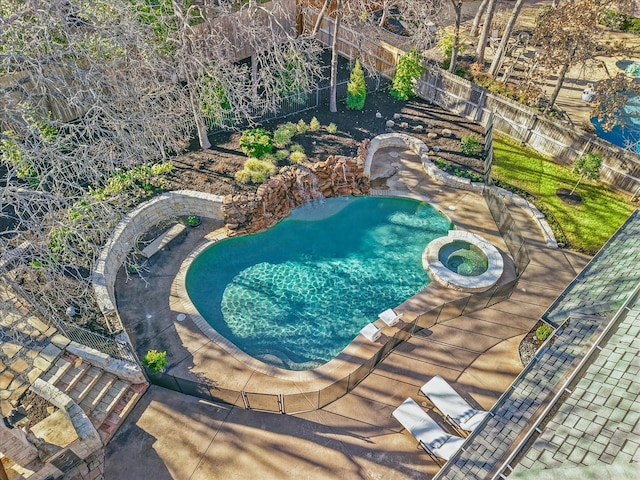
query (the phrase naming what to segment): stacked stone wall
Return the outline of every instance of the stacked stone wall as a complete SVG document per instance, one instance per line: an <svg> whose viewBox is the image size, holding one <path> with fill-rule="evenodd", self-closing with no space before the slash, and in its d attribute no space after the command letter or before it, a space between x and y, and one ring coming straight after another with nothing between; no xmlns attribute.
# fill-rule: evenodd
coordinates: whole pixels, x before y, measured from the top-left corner
<svg viewBox="0 0 640 480"><path fill-rule="evenodd" d="M114 286L117 273L129 253L134 246L139 235L147 231L152 227L168 219L181 216L196 215L203 217L222 219L222 203L223 197L200 192L183 190L164 193L142 204L124 218L116 228L112 237L103 250L93 274L93 282L98 303L103 314L112 315L116 310L115 305Z"/></svg>

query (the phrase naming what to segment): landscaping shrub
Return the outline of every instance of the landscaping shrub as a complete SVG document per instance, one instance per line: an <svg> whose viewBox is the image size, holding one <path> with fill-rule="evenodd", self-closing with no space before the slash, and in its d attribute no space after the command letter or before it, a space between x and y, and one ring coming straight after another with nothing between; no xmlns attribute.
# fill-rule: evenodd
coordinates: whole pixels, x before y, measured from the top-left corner
<svg viewBox="0 0 640 480"><path fill-rule="evenodd" d="M312 131L318 131L320 128L320 123L316 117L314 115L310 121L309 125L309 129Z"/></svg>
<svg viewBox="0 0 640 480"><path fill-rule="evenodd" d="M298 144L294 144L290 147L290 151L293 152L300 152L304 153L304 148L302 145Z"/></svg>
<svg viewBox="0 0 640 480"><path fill-rule="evenodd" d="M308 158L307 157L305 153L300 151L292 151L289 158L291 162L295 163L299 163L304 161Z"/></svg>
<svg viewBox="0 0 640 480"><path fill-rule="evenodd" d="M444 63L448 69L448 67L452 54L455 35L453 27L450 26L439 30L439 38L437 41L437 45L444 58ZM458 56L461 57L466 49L466 44L462 35L460 34L458 44Z"/></svg>
<svg viewBox="0 0 640 480"><path fill-rule="evenodd" d="M292 137L296 134L297 130L296 125L291 122L287 122L281 126L274 132L274 136L273 140L277 147L284 147L290 144Z"/></svg>
<svg viewBox="0 0 640 480"><path fill-rule="evenodd" d="M244 163L244 168L236 173L235 178L238 182L245 183L262 183L275 172L275 166L270 162L254 158L250 158Z"/></svg>
<svg viewBox="0 0 640 480"><path fill-rule="evenodd" d="M167 363L166 356L166 351L158 351L151 348L144 356L142 361L144 366L145 366L150 370L154 372L158 372L162 370L166 367Z"/></svg>
<svg viewBox="0 0 640 480"><path fill-rule="evenodd" d="M549 325L547 324L543 324L537 328L535 332L536 336L540 341L545 341L553 332L553 328Z"/></svg>
<svg viewBox="0 0 640 480"><path fill-rule="evenodd" d="M362 110L365 104L366 96L366 86L364 74L360 63L357 59L355 65L351 72L349 81L347 85L347 92L346 105L348 109L355 110Z"/></svg>
<svg viewBox="0 0 640 480"><path fill-rule="evenodd" d="M474 134L470 134L462 137L460 141L459 146L461 152L466 155L473 156L477 156L482 153L483 147L478 136Z"/></svg>
<svg viewBox="0 0 640 480"><path fill-rule="evenodd" d="M254 129L249 129L243 132L240 139L240 147L243 152L250 157L260 158L266 154L271 152L273 148L273 143L271 138L263 128L256 128Z"/></svg>
<svg viewBox="0 0 640 480"><path fill-rule="evenodd" d="M276 151L274 156L276 161L278 162L282 162L284 160L288 158L291 152L287 149L281 149Z"/></svg>
<svg viewBox="0 0 640 480"><path fill-rule="evenodd" d="M414 47L401 56L398 62L395 74L393 78L390 92L393 97L403 100L407 100L414 95L414 87L417 80L425 71L425 66L421 65L422 56L418 49Z"/></svg>
<svg viewBox="0 0 640 480"><path fill-rule="evenodd" d="M300 119L297 123L296 128L298 133L303 134L305 134L307 131L308 127L304 120L302 119Z"/></svg>
<svg viewBox="0 0 640 480"><path fill-rule="evenodd" d="M336 124L332 122L327 127L327 132L331 134L333 134L337 133L337 128Z"/></svg>

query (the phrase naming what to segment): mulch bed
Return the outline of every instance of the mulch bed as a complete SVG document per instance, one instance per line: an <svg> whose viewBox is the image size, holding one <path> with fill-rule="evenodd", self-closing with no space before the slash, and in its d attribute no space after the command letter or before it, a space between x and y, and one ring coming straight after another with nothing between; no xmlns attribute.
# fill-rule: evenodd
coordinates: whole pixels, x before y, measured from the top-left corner
<svg viewBox="0 0 640 480"><path fill-rule="evenodd" d="M303 147L309 162L324 161L328 155L354 156L359 143L383 133L396 132L412 135L422 140L431 148L435 147L437 157L459 168L471 169L479 174L482 170L482 159L464 155L458 150L461 137L473 134L483 137L483 127L422 100L399 101L389 95L387 89L368 94L364 109L360 111L348 110L341 101L338 105L338 112L331 113L326 105L281 119L266 122L260 125L271 133L288 120L295 123L302 119L308 124L315 116L322 126L319 131L296 135L292 140ZM255 192L257 186L241 184L234 179L237 171L241 170L247 158L239 148L240 132L224 132L209 136L213 147L207 150L193 150L173 160L176 169L170 177L170 189L192 189L219 195ZM335 134L327 133L326 128L332 122L338 127ZM444 128L452 132L448 138L441 135ZM394 127L387 127L387 120L394 121ZM437 138L433 139L428 137L429 132L437 134Z"/></svg>

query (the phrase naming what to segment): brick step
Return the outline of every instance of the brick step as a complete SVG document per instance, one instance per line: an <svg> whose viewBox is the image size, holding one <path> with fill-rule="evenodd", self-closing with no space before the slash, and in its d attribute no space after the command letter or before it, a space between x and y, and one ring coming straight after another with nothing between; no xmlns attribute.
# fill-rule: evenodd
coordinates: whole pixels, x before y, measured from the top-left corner
<svg viewBox="0 0 640 480"><path fill-rule="evenodd" d="M124 394L115 405L113 409L103 421L98 430L104 444L110 440L115 433L117 429L135 405L139 399L144 393L149 386L145 384L134 384L129 387Z"/></svg>
<svg viewBox="0 0 640 480"><path fill-rule="evenodd" d="M84 376L86 372L90 369L91 365L87 363L80 362L78 365L77 363L62 376L57 383L53 384L57 387L62 391L67 394L71 392Z"/></svg>
<svg viewBox="0 0 640 480"><path fill-rule="evenodd" d="M84 412L88 415L93 412L102 400L109 392L118 379L115 375L108 373L104 373L95 384L89 392L80 403L80 405Z"/></svg>
<svg viewBox="0 0 640 480"><path fill-rule="evenodd" d="M86 370L83 376L73 387L68 394L73 399L79 404L80 404L98 382L103 374L104 372L101 368L90 365L90 368Z"/></svg>
<svg viewBox="0 0 640 480"><path fill-rule="evenodd" d="M100 401L94 410L89 416L94 426L98 429L113 412L116 406L129 389L130 383L123 380L118 379Z"/></svg>

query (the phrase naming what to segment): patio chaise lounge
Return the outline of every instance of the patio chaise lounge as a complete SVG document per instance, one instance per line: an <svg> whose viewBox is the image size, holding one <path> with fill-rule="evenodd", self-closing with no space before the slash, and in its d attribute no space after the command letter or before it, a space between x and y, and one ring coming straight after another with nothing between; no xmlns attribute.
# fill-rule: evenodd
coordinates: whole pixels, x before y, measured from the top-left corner
<svg viewBox="0 0 640 480"><path fill-rule="evenodd" d="M441 376L436 375L419 389L434 405L456 428L471 432L477 427L488 414L488 411L473 409Z"/></svg>
<svg viewBox="0 0 640 480"><path fill-rule="evenodd" d="M401 318L403 314L396 314L393 309L388 309L381 313L380 312L379 318L388 326L392 326L396 325Z"/></svg>
<svg viewBox="0 0 640 480"><path fill-rule="evenodd" d="M409 432L415 437L421 447L431 456L435 459L440 458L447 460L461 447L464 442L463 438L448 433L440 427L437 422L430 417L412 398L407 398L392 414L402 425Z"/></svg>
<svg viewBox="0 0 640 480"><path fill-rule="evenodd" d="M361 329L360 333L371 342L375 342L381 335L383 328L381 327L377 327L372 323L368 323L365 327Z"/></svg>

